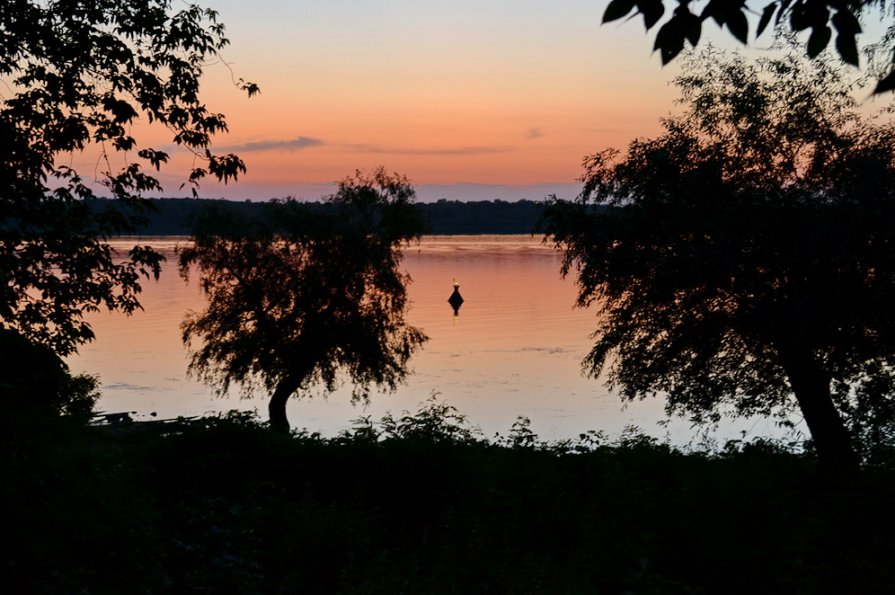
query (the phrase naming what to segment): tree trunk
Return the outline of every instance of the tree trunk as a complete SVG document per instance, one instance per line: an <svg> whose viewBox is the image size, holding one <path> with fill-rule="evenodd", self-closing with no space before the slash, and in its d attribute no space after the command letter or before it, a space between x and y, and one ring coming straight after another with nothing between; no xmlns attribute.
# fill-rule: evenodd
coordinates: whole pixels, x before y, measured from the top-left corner
<svg viewBox="0 0 895 595"><path fill-rule="evenodd" d="M833 404L829 377L815 357L807 349L788 346L780 350L782 364L812 437L820 466L824 471L837 475L847 475L856 472L859 467L859 460L853 448L850 436L841 417Z"/></svg>
<svg viewBox="0 0 895 595"><path fill-rule="evenodd" d="M289 398L301 385L303 377L298 375L290 375L280 381L271 397L269 404L269 421L271 428L278 432L287 433L290 431L290 426L286 412L286 404Z"/></svg>

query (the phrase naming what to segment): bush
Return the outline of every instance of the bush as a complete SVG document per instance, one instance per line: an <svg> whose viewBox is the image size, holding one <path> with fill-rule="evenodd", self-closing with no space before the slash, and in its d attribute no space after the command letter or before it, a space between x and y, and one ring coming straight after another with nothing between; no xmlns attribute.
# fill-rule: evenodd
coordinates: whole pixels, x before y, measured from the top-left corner
<svg viewBox="0 0 895 595"><path fill-rule="evenodd" d="M7 412L13 416L30 419L35 416L64 415L86 422L92 415L94 405L99 395L97 378L87 375L72 375L64 361L49 348L31 342L13 330L1 329L0 337L0 397Z"/></svg>

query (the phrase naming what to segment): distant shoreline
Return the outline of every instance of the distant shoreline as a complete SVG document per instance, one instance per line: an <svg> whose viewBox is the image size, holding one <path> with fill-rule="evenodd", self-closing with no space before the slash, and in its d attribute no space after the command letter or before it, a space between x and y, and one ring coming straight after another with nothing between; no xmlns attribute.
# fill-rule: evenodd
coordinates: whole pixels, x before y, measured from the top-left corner
<svg viewBox="0 0 895 595"><path fill-rule="evenodd" d="M467 202L442 200L432 203L416 203L427 226L425 235L441 236L452 235L530 235L536 233L544 203L527 200L508 202L500 200ZM150 199L156 210L139 213L147 222L137 233L127 235L137 237L160 237L191 236L190 221L201 209L212 206L233 211L251 218L257 215L263 207L264 202L239 202L220 199ZM87 203L94 211L99 212L118 203L110 199L96 199ZM324 203L307 203L326 208Z"/></svg>

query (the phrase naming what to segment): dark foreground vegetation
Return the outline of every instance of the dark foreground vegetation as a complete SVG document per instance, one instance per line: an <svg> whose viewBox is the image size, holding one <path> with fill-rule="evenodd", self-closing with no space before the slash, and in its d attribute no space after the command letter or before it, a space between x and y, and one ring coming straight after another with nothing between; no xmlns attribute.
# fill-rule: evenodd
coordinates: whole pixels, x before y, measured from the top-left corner
<svg viewBox="0 0 895 595"><path fill-rule="evenodd" d="M372 424L364 420L338 438L276 433L246 414L164 423L88 426L55 416L23 424L21 418L3 417L2 502L4 529L3 585L11 593L484 593L881 593L895 585L895 564L890 545L895 525L895 473L886 464L870 468L832 490L818 479L813 458L767 442L730 444L714 452L682 452L633 432L609 442L592 433L573 443L542 444L521 420L507 435L488 442L473 433L452 408L431 400L416 413Z"/></svg>

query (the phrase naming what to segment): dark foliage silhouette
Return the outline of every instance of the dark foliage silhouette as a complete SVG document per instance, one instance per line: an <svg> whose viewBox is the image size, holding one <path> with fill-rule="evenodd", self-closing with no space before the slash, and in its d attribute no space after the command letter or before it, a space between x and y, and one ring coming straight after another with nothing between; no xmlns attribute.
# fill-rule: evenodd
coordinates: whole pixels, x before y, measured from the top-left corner
<svg viewBox="0 0 895 595"><path fill-rule="evenodd" d="M603 23L641 14L647 32L660 23L654 42L654 50L658 51L664 65L670 62L684 50L686 43L695 48L700 41L704 22L711 20L719 27L726 28L728 33L743 44L747 43L749 36L749 15L760 15L755 28L756 37L760 36L772 23L778 31L796 33L809 32L804 49L809 57L815 58L833 42L837 55L846 63L857 66L859 62L858 35L862 33L861 17L891 21L895 13L895 3L888 0L773 0L763 3L759 12L748 0L702 0L695 2L687 0L611 0L604 11ZM895 90L895 73L891 62L873 92L880 93ZM880 41L891 50L895 28L891 25Z"/></svg>
<svg viewBox="0 0 895 595"><path fill-rule="evenodd" d="M370 175L358 174L341 182L337 193L328 199L331 209L313 209L292 200L267 204L265 217L251 222L231 216L229 233L219 218L210 215L200 222L192 246L181 251L180 272L187 277L193 264L199 269L201 289L210 300L206 311L189 315L182 326L184 342L199 341L192 353L190 369L206 382L225 392L234 381L250 392L259 385L272 392L269 408L271 426L287 432L286 401L297 391L317 382L332 391L342 371L355 383L355 399L366 399L371 384L391 389L404 378L409 357L426 339L423 333L405 322L407 275L400 272L401 246L419 237L423 226L413 203L414 191L405 178L378 169Z"/></svg>
<svg viewBox="0 0 895 595"><path fill-rule="evenodd" d="M489 201L463 201L442 199L432 203L415 203L425 224L425 233L435 235L486 234L531 234L535 229L543 204L539 201L521 200L513 202L499 200ZM252 218L265 209L262 202L236 201L221 199L183 199L150 199L151 209L143 214L145 224L138 231L144 235L188 235L192 232L191 221L197 212L214 203L217 209L238 211L245 217ZM101 212L107 208L109 200L98 199L87 203L92 210ZM306 203L321 204L320 208L332 208L323 203Z"/></svg>
<svg viewBox="0 0 895 595"><path fill-rule="evenodd" d="M223 115L209 111L199 96L199 78L204 68L228 42L214 12L189 4L173 10L171 0L70 2L23 0L3 3L0 13L0 76L8 83L0 99L0 316L3 325L66 356L94 335L82 315L103 306L130 313L139 306L140 281L159 273L161 257L149 247L135 246L121 263L103 241L108 235L131 231L138 223L144 193L162 188L150 170L158 170L170 159L167 153L140 144L132 135L133 125L142 120L168 128L174 144L194 152L199 164L189 174L188 183L196 184L208 174L227 182L246 169L237 155L215 155L209 150L211 136L227 129ZM90 147L98 153L96 175L105 192L119 200L99 214L87 209L83 200L95 196L90 182L68 164L70 155ZM259 91L253 83L238 83L250 95Z"/></svg>
<svg viewBox="0 0 895 595"><path fill-rule="evenodd" d="M521 419L504 439L489 442L454 408L433 398L414 412L357 421L356 426L331 439L302 432L287 436L272 432L247 413L129 426L77 427L55 417L43 441L23 436L0 442L0 503L7 512L0 538L5 554L0 563L5 581L20 593L644 593L807 594L888 592L895 570L891 552L895 482L891 469L863 470L849 485L849 497L832 498L819 488L810 458L769 441L735 442L713 452L683 452L631 430L614 440L598 433L559 443L544 442ZM844 540L839 518L846 517L856 529Z"/></svg>
<svg viewBox="0 0 895 595"><path fill-rule="evenodd" d="M715 420L722 409L741 414L786 414L797 407L804 418L823 466L852 470L857 463L855 436L891 421L895 356L895 251L895 195L895 129L861 119L838 69L823 59L808 62L792 55L753 63L711 49L690 57L677 81L687 112L664 121L665 132L658 138L631 142L625 155L611 149L587 158L584 190L576 202L555 201L548 210L547 231L565 252L564 273L577 272L580 306L596 305L599 310L596 342L584 365L594 376L608 368L609 380L626 400L665 394L669 411L689 414L697 421Z"/></svg>
<svg viewBox="0 0 895 595"><path fill-rule="evenodd" d="M34 343L12 330L0 329L0 360L3 364L4 373L0 378L0 405L3 409L2 415L20 417L26 422L38 417L63 415L85 422L91 417L94 403L98 397L96 378L86 375L71 375L66 363L48 347Z"/></svg>

